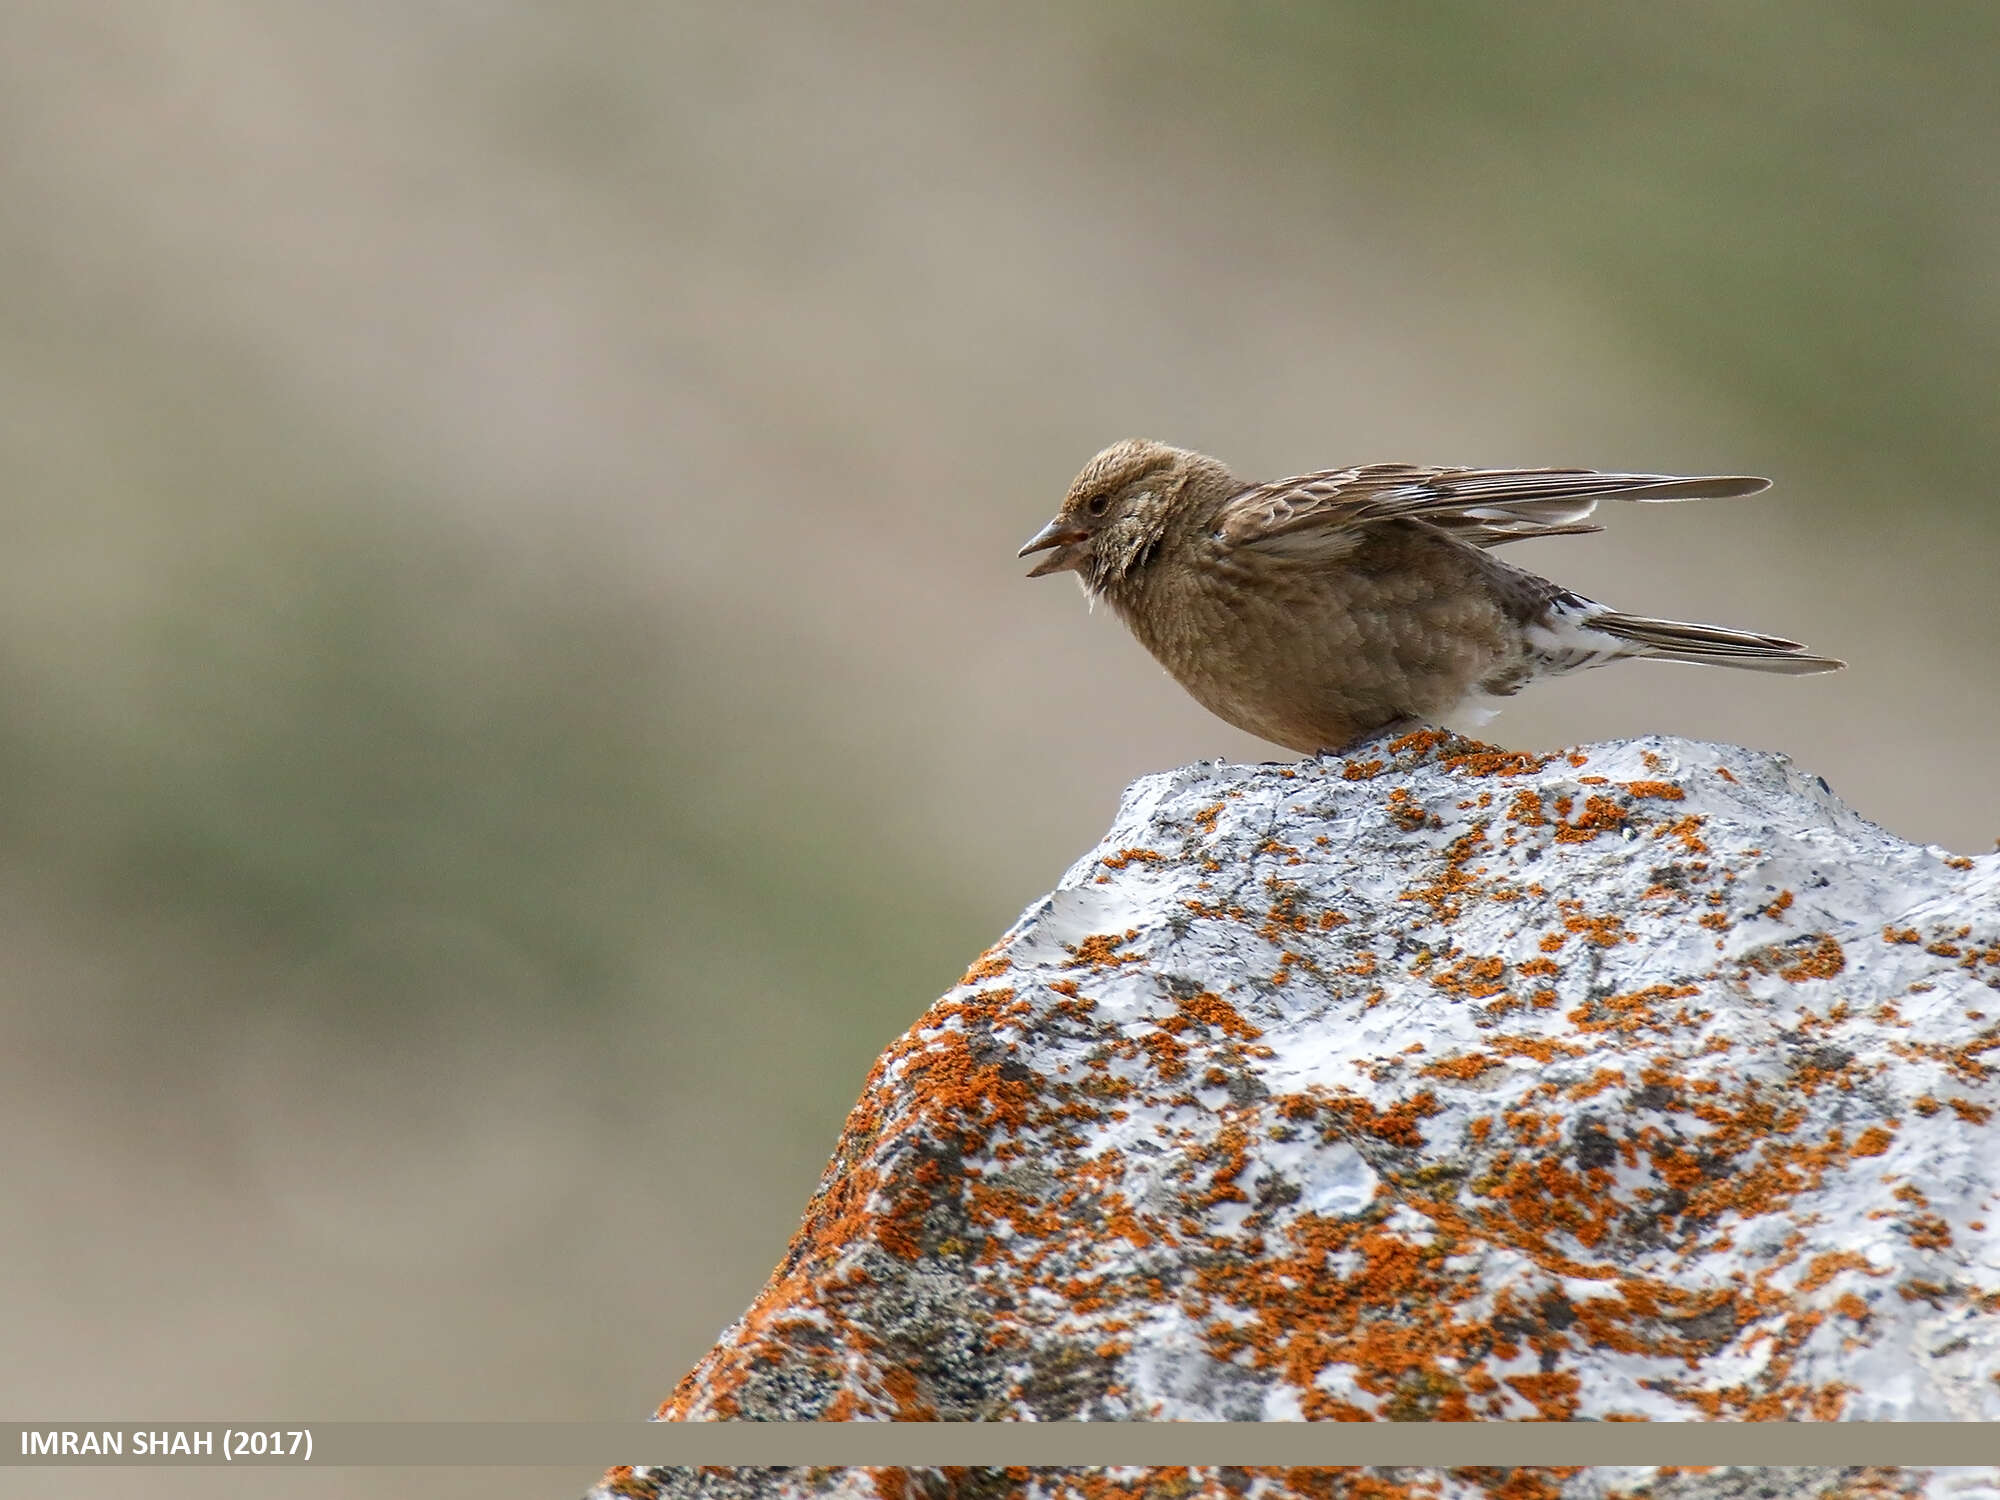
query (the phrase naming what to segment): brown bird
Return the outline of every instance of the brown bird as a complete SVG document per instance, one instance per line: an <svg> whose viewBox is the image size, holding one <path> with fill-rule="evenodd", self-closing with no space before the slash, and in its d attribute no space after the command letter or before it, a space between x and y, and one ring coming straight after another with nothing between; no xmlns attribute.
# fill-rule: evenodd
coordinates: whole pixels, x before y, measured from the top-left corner
<svg viewBox="0 0 2000 1500"><path fill-rule="evenodd" d="M1079 474L1059 512L1018 554L1048 553L1027 576L1076 571L1090 600L1106 599L1135 635L1199 703L1238 728L1302 753L1338 750L1377 733L1469 711L1482 718L1531 681L1634 656L1801 675L1836 670L1845 664L1773 635L1624 614L1497 559L1490 549L1515 540L1601 531L1585 522L1600 499L1657 502L1748 496L1768 488L1767 479L1606 473L1583 469L1489 470L1380 464L1320 472L1264 485L1245 485L1214 458L1147 440L1126 440L1102 451Z"/></svg>

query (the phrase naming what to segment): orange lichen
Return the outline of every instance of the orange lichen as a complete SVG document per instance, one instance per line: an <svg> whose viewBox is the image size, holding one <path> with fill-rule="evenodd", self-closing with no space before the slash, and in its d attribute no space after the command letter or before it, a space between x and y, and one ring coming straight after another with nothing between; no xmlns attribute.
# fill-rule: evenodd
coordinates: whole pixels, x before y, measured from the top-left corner
<svg viewBox="0 0 2000 1500"><path fill-rule="evenodd" d="M1711 852L1709 846L1698 834L1706 819L1700 815L1689 815L1671 823L1655 828L1652 835L1655 839L1670 837L1677 839L1689 854L1705 854Z"/></svg>
<svg viewBox="0 0 2000 1500"><path fill-rule="evenodd" d="M1431 975L1430 983L1441 991L1467 999L1484 999L1503 992L1505 988L1506 963L1501 958L1493 956L1470 956L1450 967Z"/></svg>
<svg viewBox="0 0 2000 1500"><path fill-rule="evenodd" d="M1406 788L1396 787L1390 792L1386 805L1391 817L1406 831L1415 831L1424 827L1429 817Z"/></svg>
<svg viewBox="0 0 2000 1500"><path fill-rule="evenodd" d="M1427 1064L1420 1072L1424 1076L1448 1078L1460 1081L1466 1081L1477 1077L1490 1069L1502 1066L1502 1059L1488 1055L1476 1054L1467 1054L1445 1059L1439 1059Z"/></svg>
<svg viewBox="0 0 2000 1500"><path fill-rule="evenodd" d="M1648 798L1671 801L1683 801L1686 793L1680 786L1667 782L1655 780L1635 780L1623 784L1627 793L1636 799Z"/></svg>
<svg viewBox="0 0 2000 1500"><path fill-rule="evenodd" d="M1550 758L1522 751L1498 751L1489 749L1445 757L1442 762L1446 768L1473 777L1510 777L1538 772Z"/></svg>
<svg viewBox="0 0 2000 1500"><path fill-rule="evenodd" d="M1065 946L1071 955L1064 967L1102 969L1144 962L1144 953L1122 953L1118 951L1123 944L1137 937L1137 929L1130 929L1121 935L1099 934L1089 935L1077 944Z"/></svg>
<svg viewBox="0 0 2000 1500"><path fill-rule="evenodd" d="M1123 848L1113 855L1103 857L1099 862L1108 869L1121 870L1135 862L1157 863L1162 862L1163 856L1153 850L1144 848Z"/></svg>
<svg viewBox="0 0 2000 1500"><path fill-rule="evenodd" d="M1574 1418L1578 1409L1577 1393L1580 1387L1579 1377L1566 1372L1549 1372L1535 1374L1506 1376L1503 1382L1530 1401L1535 1407L1537 1419L1547 1421L1568 1421Z"/></svg>
<svg viewBox="0 0 2000 1500"><path fill-rule="evenodd" d="M1485 823L1481 822L1454 841L1446 851L1443 867L1429 884L1411 888L1400 893L1399 899L1420 901L1429 905L1437 919L1445 921L1454 920L1461 914L1464 900L1476 889L1477 881L1466 867L1486 843Z"/></svg>
<svg viewBox="0 0 2000 1500"><path fill-rule="evenodd" d="M1607 795L1593 793L1587 797L1583 811L1573 819L1568 816L1567 799L1560 799L1557 806L1560 816L1555 835L1558 842L1571 843L1589 842L1604 833L1623 829L1628 819L1626 811Z"/></svg>
<svg viewBox="0 0 2000 1500"><path fill-rule="evenodd" d="M1139 1043L1150 1055L1154 1066L1163 1078L1170 1080L1181 1078L1187 1071L1188 1048L1166 1031L1154 1031L1138 1038Z"/></svg>
<svg viewBox="0 0 2000 1500"><path fill-rule="evenodd" d="M1850 1154L1856 1157L1871 1157L1883 1155L1893 1141L1892 1133L1879 1126L1871 1126L1862 1132L1850 1149Z"/></svg>
<svg viewBox="0 0 2000 1500"><path fill-rule="evenodd" d="M1780 977L1792 982L1834 978L1846 968L1846 962L1843 948L1831 935L1821 934L1813 947L1794 962L1778 969Z"/></svg>
<svg viewBox="0 0 2000 1500"><path fill-rule="evenodd" d="M1566 909L1563 918L1565 932L1552 948L1544 938L1542 945L1546 951L1558 951L1567 935L1581 935L1594 946L1613 947L1629 939L1622 919L1614 915L1589 916L1576 909L1576 903L1564 903Z"/></svg>
<svg viewBox="0 0 2000 1500"><path fill-rule="evenodd" d="M1231 1006L1214 993L1204 991L1191 998L1177 1001L1181 1011L1206 1025L1212 1026L1225 1035L1242 1040L1254 1040L1263 1035L1261 1030L1247 1021Z"/></svg>
<svg viewBox="0 0 2000 1500"><path fill-rule="evenodd" d="M976 984L1004 973L1011 967L1011 959L990 949L968 969L959 980L960 985Z"/></svg>
<svg viewBox="0 0 2000 1500"><path fill-rule="evenodd" d="M1425 757L1441 746L1450 742L1453 737L1446 732L1430 729L1420 729L1392 741L1387 748L1392 755L1410 754L1419 757ZM1477 746L1477 750L1485 750L1493 747Z"/></svg>

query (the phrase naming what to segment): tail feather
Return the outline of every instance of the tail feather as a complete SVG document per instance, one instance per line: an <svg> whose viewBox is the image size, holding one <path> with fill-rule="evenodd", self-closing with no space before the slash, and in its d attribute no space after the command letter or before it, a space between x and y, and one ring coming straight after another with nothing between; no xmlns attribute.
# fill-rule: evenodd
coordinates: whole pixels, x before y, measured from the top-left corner
<svg viewBox="0 0 2000 1500"><path fill-rule="evenodd" d="M1846 665L1842 660L1810 653L1801 643L1777 636L1689 622L1670 621L1606 611L1588 618L1588 628L1643 648L1637 654L1665 660L1726 666L1791 675L1808 675L1839 670Z"/></svg>

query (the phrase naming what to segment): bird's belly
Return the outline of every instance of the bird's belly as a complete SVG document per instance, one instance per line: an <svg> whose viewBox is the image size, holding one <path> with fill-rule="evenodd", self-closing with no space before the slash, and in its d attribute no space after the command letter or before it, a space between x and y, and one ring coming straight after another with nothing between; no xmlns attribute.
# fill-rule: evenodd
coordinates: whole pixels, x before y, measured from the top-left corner
<svg viewBox="0 0 2000 1500"><path fill-rule="evenodd" d="M1435 587L1419 575L1277 568L1245 580L1231 578L1232 568L1180 589L1180 597L1140 611L1122 611L1137 636L1197 702L1236 727L1302 753L1339 748L1401 719L1433 720L1447 715L1519 654L1518 635L1483 593Z"/></svg>

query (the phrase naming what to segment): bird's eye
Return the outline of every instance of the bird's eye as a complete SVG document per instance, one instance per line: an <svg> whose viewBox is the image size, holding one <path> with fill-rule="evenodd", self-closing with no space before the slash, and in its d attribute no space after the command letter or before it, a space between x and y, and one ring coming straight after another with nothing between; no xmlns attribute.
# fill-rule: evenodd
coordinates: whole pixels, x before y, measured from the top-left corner
<svg viewBox="0 0 2000 1500"><path fill-rule="evenodd" d="M1088 503L1087 508L1090 514L1094 516L1101 516L1105 514L1109 504L1109 496L1100 494L1092 498Z"/></svg>

